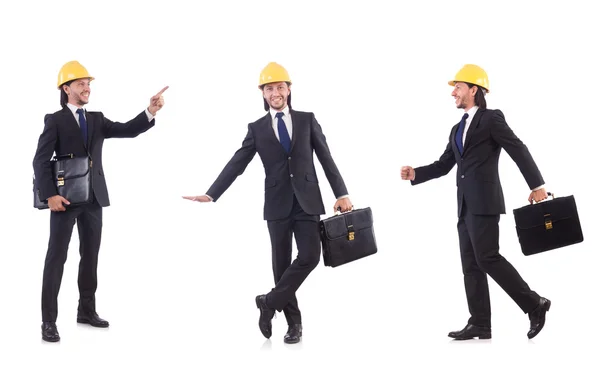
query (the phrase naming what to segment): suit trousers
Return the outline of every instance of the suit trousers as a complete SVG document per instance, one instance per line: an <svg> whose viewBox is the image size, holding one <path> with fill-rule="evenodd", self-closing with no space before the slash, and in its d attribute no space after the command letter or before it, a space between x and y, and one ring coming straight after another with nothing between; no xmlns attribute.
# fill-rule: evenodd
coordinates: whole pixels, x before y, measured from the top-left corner
<svg viewBox="0 0 600 374"><path fill-rule="evenodd" d="M79 312L95 311L95 294L97 287L97 271L98 257L101 240L102 222L102 208L95 199L92 203L75 207L68 207L64 212L50 212L50 235L43 275L42 298L42 318L44 322L55 322L58 314L58 304L57 300L60 288L69 245L74 225L77 221L80 246L79 247L80 259L78 277L78 285L80 296L78 307Z"/></svg>
<svg viewBox="0 0 600 374"><path fill-rule="evenodd" d="M272 265L275 282L275 286L266 296L267 306L284 312L288 325L301 324L301 315L295 293L310 273L319 263L321 251L321 245L319 231L319 216L305 213L294 196L293 207L290 216L284 219L267 221L272 247ZM298 255L293 261L291 261L292 251L292 236L295 237Z"/></svg>
<svg viewBox="0 0 600 374"><path fill-rule="evenodd" d="M540 297L536 292L532 291L517 271L499 252L499 223L500 215L477 215L471 214L465 203L457 225L462 266L467 301L470 314L469 324L487 327L491 327L491 312L489 291L487 278L488 274L516 303L524 313L529 313L538 305Z"/></svg>

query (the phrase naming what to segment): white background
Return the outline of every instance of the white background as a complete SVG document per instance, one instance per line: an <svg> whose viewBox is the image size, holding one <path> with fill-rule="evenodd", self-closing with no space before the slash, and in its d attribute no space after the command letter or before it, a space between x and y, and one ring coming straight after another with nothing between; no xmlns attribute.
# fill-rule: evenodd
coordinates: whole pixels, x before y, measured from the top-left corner
<svg viewBox="0 0 600 374"><path fill-rule="evenodd" d="M407 2L393 6L382 1L348 2L200 2L194 10L180 1L112 2L53 1L36 4L8 2L0 13L2 91L2 206L5 213L0 233L0 372L21 373L35 368L64 373L120 370L141 373L154 368L164 372L290 371L425 372L464 372L465 368L481 368L487 372L527 371L551 368L573 372L594 368L593 354L597 351L598 277L597 192L594 188L598 91L597 18L586 1L552 2ZM293 108L315 112L356 207L372 207L380 253L337 269L317 267L297 293L304 322L304 342L294 346L283 345L286 324L282 313L274 321L273 337L267 342L259 332L254 297L272 288L269 235L262 217L264 172L258 155L217 204L201 204L182 200L181 195L204 193L236 150L247 132L247 124L264 115L258 84L259 71L271 60L283 64L292 75ZM575 195L585 239L581 244L530 257L521 255L511 210L527 204L528 186L505 151L499 164L508 213L501 218L501 251L535 291L553 300L545 329L532 341L527 340L528 318L491 279L493 340L451 343L448 331L462 328L468 319L456 231L455 169L448 176L413 188L398 176L401 165L419 166L435 161L445 148L451 126L461 119L446 84L465 63L475 63L486 69L492 83L487 106L501 109L513 130L527 144L545 178L547 189L558 196ZM112 206L104 210L104 227L99 267L98 313L112 324L105 330L76 325L78 238L74 231L59 298L58 326L62 339L58 344L43 343L40 334L41 279L49 231L49 212L32 208L31 164L45 115L60 109L56 78L62 63L78 59L95 78L88 110L101 110L109 119L127 121L146 108L151 96L169 84L155 128L133 140L107 140L104 149L104 165ZM333 213L334 197L317 163L327 214Z"/></svg>

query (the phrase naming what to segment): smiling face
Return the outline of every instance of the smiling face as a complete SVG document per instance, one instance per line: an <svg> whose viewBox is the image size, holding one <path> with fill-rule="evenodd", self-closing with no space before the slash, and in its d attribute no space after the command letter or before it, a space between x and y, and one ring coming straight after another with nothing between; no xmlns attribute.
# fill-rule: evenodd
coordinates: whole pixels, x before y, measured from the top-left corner
<svg viewBox="0 0 600 374"><path fill-rule="evenodd" d="M80 107L88 103L91 90L90 89L90 83L91 79L87 78L82 79L78 79L74 81L69 85L64 85L63 88L64 92L66 93L68 98L68 102L78 107Z"/></svg>
<svg viewBox="0 0 600 374"><path fill-rule="evenodd" d="M455 99L455 103L458 108L467 111L474 106L475 100L475 95L478 88L474 86L470 88L466 83L462 82L456 82L455 87L451 94Z"/></svg>
<svg viewBox="0 0 600 374"><path fill-rule="evenodd" d="M264 98L271 108L278 111L282 110L287 104L288 97L291 91L290 88L286 82L273 82L275 83L266 84L263 88L263 96Z"/></svg>

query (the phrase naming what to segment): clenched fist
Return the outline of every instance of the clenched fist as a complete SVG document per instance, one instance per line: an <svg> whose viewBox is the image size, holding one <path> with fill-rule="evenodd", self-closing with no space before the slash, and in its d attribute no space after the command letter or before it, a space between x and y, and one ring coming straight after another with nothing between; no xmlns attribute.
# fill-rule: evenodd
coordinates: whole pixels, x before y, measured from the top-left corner
<svg viewBox="0 0 600 374"><path fill-rule="evenodd" d="M401 178L404 180L414 180L415 176L415 172L413 167L409 166L403 166L401 169Z"/></svg>

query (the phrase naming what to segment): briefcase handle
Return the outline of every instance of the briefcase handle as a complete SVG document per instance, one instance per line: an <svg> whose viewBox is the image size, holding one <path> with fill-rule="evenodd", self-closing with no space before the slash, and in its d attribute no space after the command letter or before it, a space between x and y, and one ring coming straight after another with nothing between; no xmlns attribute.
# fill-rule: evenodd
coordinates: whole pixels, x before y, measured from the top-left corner
<svg viewBox="0 0 600 374"><path fill-rule="evenodd" d="M554 193L550 192L547 192L547 195L552 197L552 199L555 199ZM533 199L530 203L530 205L533 205L534 203Z"/></svg>
<svg viewBox="0 0 600 374"><path fill-rule="evenodd" d="M355 209L354 208L354 207L352 204L351 209L351 210L347 212L342 213L341 211L341 207L338 206L338 207L334 214L334 215L338 216L336 215L345 214L350 212Z"/></svg>

